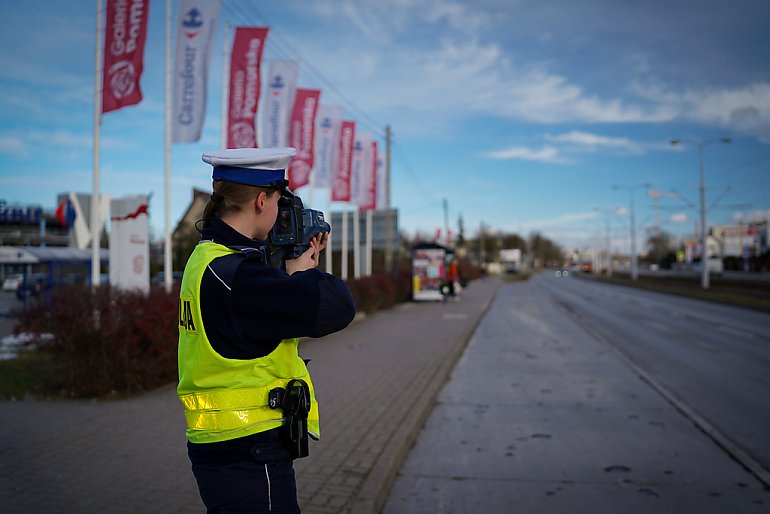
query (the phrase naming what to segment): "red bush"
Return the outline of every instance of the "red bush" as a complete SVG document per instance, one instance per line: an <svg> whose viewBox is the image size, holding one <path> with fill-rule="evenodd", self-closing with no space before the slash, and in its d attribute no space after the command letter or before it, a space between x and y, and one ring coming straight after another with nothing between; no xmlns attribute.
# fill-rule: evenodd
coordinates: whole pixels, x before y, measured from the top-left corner
<svg viewBox="0 0 770 514"><path fill-rule="evenodd" d="M68 371L66 394L77 397L95 397L113 394L130 395L149 390L175 380L177 376L177 350L178 334L176 325L178 292L166 293L160 288L153 288L148 294L123 292L105 287L98 288L93 295L87 286L69 286L57 289L49 296L30 307L22 316L17 332L50 333L54 337L42 345L41 350L55 353L63 360Z"/></svg>
<svg viewBox="0 0 770 514"><path fill-rule="evenodd" d="M354 299L357 311L361 312L370 313L389 308L399 303L410 300L411 290L411 279L408 274L400 273L396 275L378 274L347 280L347 284Z"/></svg>
<svg viewBox="0 0 770 514"><path fill-rule="evenodd" d="M22 313L17 331L38 334L53 334L51 339L39 338L40 351L50 352L63 362L67 370L64 387L64 395L76 397L93 397L137 394L177 380L177 356L178 334L177 326L178 290L168 294L161 288L154 288L147 294L125 292L101 286L93 294L88 287L75 285L56 289ZM378 274L347 281L358 311L372 313L411 299L411 270L404 265L394 274ZM61 391L46 391L53 394Z"/></svg>

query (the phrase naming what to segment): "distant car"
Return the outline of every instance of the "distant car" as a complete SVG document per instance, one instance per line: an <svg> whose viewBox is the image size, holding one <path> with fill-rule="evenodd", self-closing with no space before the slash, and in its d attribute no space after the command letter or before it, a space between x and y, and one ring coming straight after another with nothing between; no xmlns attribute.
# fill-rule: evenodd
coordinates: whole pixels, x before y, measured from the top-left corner
<svg viewBox="0 0 770 514"><path fill-rule="evenodd" d="M11 274L4 279L2 286L2 291L16 291L23 280L23 274Z"/></svg>
<svg viewBox="0 0 770 514"><path fill-rule="evenodd" d="M707 268L708 272L712 275L721 276L724 270L723 263L722 259L717 257L709 257L706 261ZM702 261L698 261L693 264L692 268L699 276L702 272Z"/></svg>
<svg viewBox="0 0 770 514"><path fill-rule="evenodd" d="M163 271L159 271L151 279L151 285L163 285L165 282L165 275ZM183 271L172 271L172 281L175 283L180 283L183 275Z"/></svg>
<svg viewBox="0 0 770 514"><path fill-rule="evenodd" d="M569 276L569 271L565 269L557 269L555 273L557 277L565 277Z"/></svg>
<svg viewBox="0 0 770 514"><path fill-rule="evenodd" d="M16 295L19 300L25 300L31 297L39 296L47 287L46 275L42 273L34 273L32 274L26 275L16 290Z"/></svg>

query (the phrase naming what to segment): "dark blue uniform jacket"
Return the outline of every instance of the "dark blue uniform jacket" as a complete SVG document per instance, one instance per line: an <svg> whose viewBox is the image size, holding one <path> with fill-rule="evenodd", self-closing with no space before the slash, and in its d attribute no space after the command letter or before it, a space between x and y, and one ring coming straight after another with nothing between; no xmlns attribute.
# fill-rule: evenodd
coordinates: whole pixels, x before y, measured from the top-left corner
<svg viewBox="0 0 770 514"><path fill-rule="evenodd" d="M291 276L279 267L267 265L259 252L244 252L214 259L202 276L200 299L202 318L211 346L223 357L238 359L251 359L267 355L274 350L281 339L299 337L320 337L343 329L351 322L355 314L355 306L347 285L337 277L317 269L295 272ZM202 230L202 240L208 240L230 247L260 248L266 246L265 242L248 238L216 217Z"/></svg>

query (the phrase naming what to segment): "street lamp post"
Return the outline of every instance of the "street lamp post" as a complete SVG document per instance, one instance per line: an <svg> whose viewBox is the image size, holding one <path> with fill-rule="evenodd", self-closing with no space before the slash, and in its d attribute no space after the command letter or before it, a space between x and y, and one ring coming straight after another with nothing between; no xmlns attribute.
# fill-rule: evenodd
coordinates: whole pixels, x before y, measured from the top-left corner
<svg viewBox="0 0 770 514"><path fill-rule="evenodd" d="M614 209L604 209L594 208L594 211L600 212L604 213L605 217L605 250L606 268L607 276L610 277L612 276L612 257L610 239L610 226L609 219L610 215L616 210Z"/></svg>
<svg viewBox="0 0 770 514"><path fill-rule="evenodd" d="M636 247L636 233L635 212L633 192L636 188L640 187L649 188L651 184L641 184L639 185L627 186L615 185L611 186L613 190L622 189L629 189L630 205L630 228L631 246L632 268L631 276L633 280L638 280L638 257Z"/></svg>
<svg viewBox="0 0 770 514"><path fill-rule="evenodd" d="M715 143L720 143L729 144L732 140L728 137L721 138L704 141L686 140L682 140L676 139L671 141L671 145L688 144L697 146L699 150L699 168L700 184L699 188L700 202L701 262L701 285L702 289L709 289L709 284L710 276L707 263L707 247L706 218L705 195L704 163L703 154L704 146Z"/></svg>

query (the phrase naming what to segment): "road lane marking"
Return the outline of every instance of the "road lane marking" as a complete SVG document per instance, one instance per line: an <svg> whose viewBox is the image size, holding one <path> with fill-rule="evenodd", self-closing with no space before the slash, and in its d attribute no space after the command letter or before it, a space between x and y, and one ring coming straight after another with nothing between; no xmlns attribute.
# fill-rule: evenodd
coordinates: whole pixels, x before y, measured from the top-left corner
<svg viewBox="0 0 770 514"><path fill-rule="evenodd" d="M720 331L725 332L730 334L753 339L755 337L753 333L727 326L723 325L719 325L718 327Z"/></svg>
<svg viewBox="0 0 770 514"><path fill-rule="evenodd" d="M694 409L690 407L660 382L647 372L619 347L597 329L593 323L584 318L577 312L564 303L557 300L556 304L564 308L567 314L573 318L578 324L608 349L622 362L636 373L641 379L652 387L659 394L721 448L731 457L739 463L766 487L770 487L770 470L765 469L763 465L757 461L717 428L709 422ZM721 326L719 328L731 329L731 327Z"/></svg>

